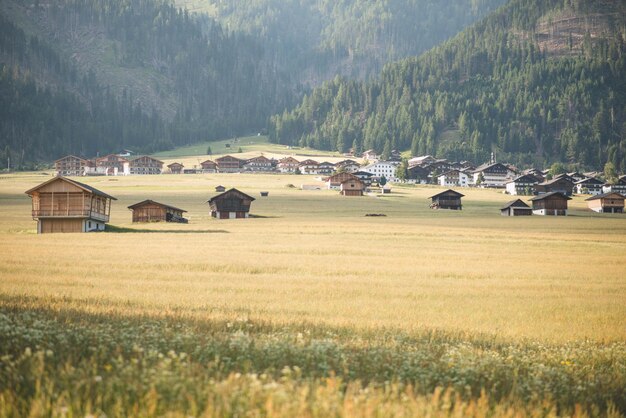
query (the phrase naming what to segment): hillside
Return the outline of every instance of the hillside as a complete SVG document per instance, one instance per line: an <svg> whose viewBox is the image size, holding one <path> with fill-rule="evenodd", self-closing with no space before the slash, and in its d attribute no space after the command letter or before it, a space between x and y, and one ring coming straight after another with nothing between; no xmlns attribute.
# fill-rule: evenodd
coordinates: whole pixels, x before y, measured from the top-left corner
<svg viewBox="0 0 626 418"><path fill-rule="evenodd" d="M407 0L367 2L348 0L336 4L310 0L277 1L261 0L236 4L210 0L182 1L176 4L160 0L61 0L45 3L34 0L7 0L0 3L1 38L0 43L0 160L13 168L29 168L36 161L49 161L67 153L91 156L127 148L146 153L217 138L234 136L262 130L271 114L297 105L308 85L317 84L338 72L359 76L378 70L387 60L424 50L444 40L489 11L504 0L454 0L444 3L427 0Z"/></svg>
<svg viewBox="0 0 626 418"><path fill-rule="evenodd" d="M297 77L300 82L306 85L316 85L339 74L349 77L361 79L377 75L385 63L409 56L418 55L453 36L466 27L503 4L506 0L339 0L249 0L245 2L235 2L223 0L175 0L176 4L195 12L206 13L228 28L249 34L261 40L268 53L272 55L279 66Z"/></svg>
<svg viewBox="0 0 626 418"><path fill-rule="evenodd" d="M2 128L0 159L12 158L14 167L22 167L29 161L50 160L66 153L91 155L108 153L126 147L143 153L207 139L244 133L264 127L269 114L290 105L298 87L264 54L262 45L250 36L224 31L219 24L207 18L195 18L167 3L144 0L95 2L84 0L47 3L8 0L0 4L0 96Z"/></svg>
<svg viewBox="0 0 626 418"><path fill-rule="evenodd" d="M312 92L294 110L272 117L270 140L285 144L297 144L344 151L351 147L358 151L369 148L385 153L393 149L411 149L412 154L429 154L456 159L468 159L483 163L493 151L503 160L525 165L562 161L583 167L599 168L609 160L619 169L626 169L626 6L619 2L514 0L444 44L417 58L411 58L386 66L379 79L366 83L337 78Z"/></svg>

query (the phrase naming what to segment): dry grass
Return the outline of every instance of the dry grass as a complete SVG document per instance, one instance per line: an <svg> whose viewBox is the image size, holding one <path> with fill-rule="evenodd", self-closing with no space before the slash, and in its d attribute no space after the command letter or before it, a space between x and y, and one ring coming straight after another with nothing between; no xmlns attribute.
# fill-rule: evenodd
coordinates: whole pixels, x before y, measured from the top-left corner
<svg viewBox="0 0 626 418"><path fill-rule="evenodd" d="M36 236L34 223L29 217L30 199L20 193L45 179L39 175L4 176L0 181L0 205L3 214L0 227L0 293L9 296L26 295L44 299L60 297L67 306L90 313L111 312L146 314L174 311L198 319L230 320L242 317L279 324L311 323L367 329L385 327L412 333L433 329L471 334L479 333L508 341L532 340L558 343L587 339L602 342L626 340L626 256L626 219L622 216L597 216L585 210L582 197L574 198L572 215L565 218L534 217L518 219L500 217L498 207L509 198L492 190L467 190L463 212L429 211L427 197L438 189L426 187L395 187L390 197L345 198L332 191L303 191L284 187L314 180L305 176L258 175L165 176L87 179L91 184L119 198L114 204L111 223L117 227L141 229L149 232ZM255 200L252 212L265 218L225 221L211 220L206 202L216 184L235 186L258 197L258 190L270 190L270 197ZM148 197L189 210L189 225L166 224L132 225L126 206ZM364 213L387 213L386 218L365 218Z"/></svg>

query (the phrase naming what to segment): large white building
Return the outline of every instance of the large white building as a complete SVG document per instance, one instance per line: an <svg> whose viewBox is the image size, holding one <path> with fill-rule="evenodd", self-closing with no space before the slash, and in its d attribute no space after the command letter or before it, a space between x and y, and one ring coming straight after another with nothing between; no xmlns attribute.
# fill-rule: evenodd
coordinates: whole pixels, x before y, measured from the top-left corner
<svg viewBox="0 0 626 418"><path fill-rule="evenodd" d="M468 187L470 183L470 178L468 174L462 171L458 170L451 170L437 177L439 185L449 187L457 186L462 187Z"/></svg>
<svg viewBox="0 0 626 418"><path fill-rule="evenodd" d="M376 177L384 177L390 181L398 181L396 174L396 168L402 163L395 161L380 161L361 168L362 171L368 172L372 174Z"/></svg>

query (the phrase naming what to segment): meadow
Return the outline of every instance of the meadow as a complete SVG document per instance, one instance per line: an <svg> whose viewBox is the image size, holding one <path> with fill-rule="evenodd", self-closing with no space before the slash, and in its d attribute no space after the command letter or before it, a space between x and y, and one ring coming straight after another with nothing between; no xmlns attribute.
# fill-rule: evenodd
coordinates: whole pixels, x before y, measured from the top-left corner
<svg viewBox="0 0 626 418"><path fill-rule="evenodd" d="M394 186L391 195L346 198L331 190L303 191L298 186L318 181L310 176L229 174L100 178L81 179L119 199L113 206L109 233L37 235L30 214L30 199L22 192L49 178L43 173L0 175L0 416L230 416L234 417L423 416L623 416L626 412L626 216L591 214L580 195L571 200L571 217L501 218L498 208L511 197L493 190L464 190L464 211L430 211L428 197L442 189L430 186ZM218 183L257 196L248 220L212 220L206 203ZM128 205L149 198L188 210L189 224L132 224ZM386 217L365 217L369 213L383 213Z"/></svg>

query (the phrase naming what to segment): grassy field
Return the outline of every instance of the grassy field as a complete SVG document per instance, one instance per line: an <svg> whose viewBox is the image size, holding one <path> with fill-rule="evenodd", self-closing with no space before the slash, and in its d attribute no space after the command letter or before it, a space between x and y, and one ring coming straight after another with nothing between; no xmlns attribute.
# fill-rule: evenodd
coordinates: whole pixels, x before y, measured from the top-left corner
<svg viewBox="0 0 626 418"><path fill-rule="evenodd" d="M208 159L214 159L223 155L230 154L242 158L250 158L263 154L269 158L273 157L279 159L286 156L293 156L300 161L309 158L317 158L319 162L324 161L336 162L346 159L336 152L322 151L308 148L292 147L269 143L267 136L255 136L233 138L201 143L154 154L152 156L161 160L167 165L173 162L181 162L186 168L200 167L200 163ZM208 146L211 148L211 155L207 155ZM240 147L242 152L238 152Z"/></svg>
<svg viewBox="0 0 626 418"><path fill-rule="evenodd" d="M72 415L325 417L330 416L621 416L626 413L626 216L593 214L585 209L584 197L574 197L570 217L501 218L498 208L510 198L493 190L466 190L463 212L430 211L428 197L441 189L425 186L394 186L391 195L346 198L333 191L301 191L298 185L317 181L309 176L226 174L85 179L90 184L118 198L111 213L112 233L37 235L30 214L30 199L22 192L48 178L40 173L0 176L0 402L0 416L68 416ZM218 183L255 195L269 190L269 197L253 201L251 220L221 220L210 219L207 202ZM190 224L132 224L128 205L149 198L189 210ZM364 217L368 213L385 213L387 217Z"/></svg>

